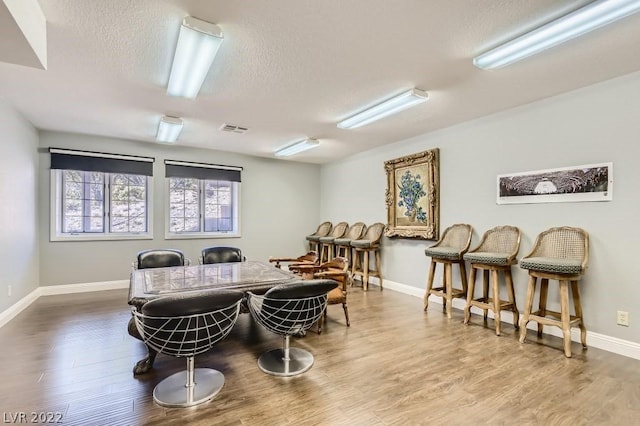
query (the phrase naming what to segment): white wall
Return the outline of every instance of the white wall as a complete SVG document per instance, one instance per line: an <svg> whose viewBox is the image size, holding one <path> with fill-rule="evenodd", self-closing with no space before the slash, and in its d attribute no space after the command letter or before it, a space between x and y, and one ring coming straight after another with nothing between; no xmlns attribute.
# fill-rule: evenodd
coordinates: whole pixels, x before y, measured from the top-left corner
<svg viewBox="0 0 640 426"><path fill-rule="evenodd" d="M12 305L35 289L38 285L38 232L36 215L37 209L37 201L36 176L38 164L37 150L38 144L38 134L34 127L11 107L0 101L0 133L2 137L2 156L0 156L0 269L2 273L0 280L0 312ZM8 286L12 286L12 296L8 296Z"/></svg>
<svg viewBox="0 0 640 426"><path fill-rule="evenodd" d="M640 198L637 191L640 177L640 72L629 75L480 119L369 151L322 167L321 218L331 220L386 222L384 198L386 176L383 167L384 161L435 147L440 148L441 230L454 223L471 223L475 230L472 248L484 231L496 225L516 225L523 233L520 257L529 251L537 234L550 227L564 225L582 227L590 233L590 258L588 270L581 284L585 322L587 330L640 343L640 282L636 262L640 232L637 220L640 216ZM613 161L614 199L610 202L505 205L496 205L496 174L605 162ZM423 250L431 241L384 238L382 251L383 273L387 279L421 289L425 288L428 260ZM518 306L522 308L526 291L527 275L518 267L513 267ZM616 325L616 310L629 311L631 327ZM556 299L557 293L550 293L550 302Z"/></svg>
<svg viewBox="0 0 640 426"><path fill-rule="evenodd" d="M39 214L40 240L40 286L98 282L128 279L132 263L138 251L149 248L179 248L196 264L201 248L213 245L227 245L240 247L248 259L266 261L269 256L288 256L305 253L305 235L314 231L319 223L319 195L320 167L315 165L245 156L231 153L159 144L128 141L102 137L52 132L40 132L40 146L155 157L154 172L153 214L154 240L77 242L49 242L50 156L46 151L40 153L39 188L39 200L42 207ZM165 240L165 192L164 159L210 163L243 167L241 190L241 238Z"/></svg>

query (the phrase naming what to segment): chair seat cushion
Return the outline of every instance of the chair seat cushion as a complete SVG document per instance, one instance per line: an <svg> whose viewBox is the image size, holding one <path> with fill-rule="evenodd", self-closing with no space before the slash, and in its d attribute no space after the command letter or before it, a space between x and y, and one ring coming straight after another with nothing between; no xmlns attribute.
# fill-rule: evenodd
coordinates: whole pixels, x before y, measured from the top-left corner
<svg viewBox="0 0 640 426"><path fill-rule="evenodd" d="M306 235L306 240L310 241L319 242L321 237L317 235L308 235L307 237Z"/></svg>
<svg viewBox="0 0 640 426"><path fill-rule="evenodd" d="M437 259L455 260L459 260L463 257L457 248L442 246L437 247L430 247L425 249L425 255Z"/></svg>
<svg viewBox="0 0 640 426"><path fill-rule="evenodd" d="M580 260L570 259L547 258L543 257L531 257L529 258L521 259L520 264L520 268L537 271L564 274L577 274L582 273L582 264Z"/></svg>
<svg viewBox="0 0 640 426"><path fill-rule="evenodd" d="M505 265L505 266L509 264L509 255L503 253L487 252L474 252L470 253L467 253L463 255L464 260L469 261L472 263L479 263L493 265Z"/></svg>
<svg viewBox="0 0 640 426"><path fill-rule="evenodd" d="M320 237L319 241L323 243L333 243L335 239L335 237L327 236L325 237Z"/></svg>
<svg viewBox="0 0 640 426"><path fill-rule="evenodd" d="M352 240L351 239L341 238L336 238L333 242L334 244L338 245L342 245L349 246Z"/></svg>
<svg viewBox="0 0 640 426"><path fill-rule="evenodd" d="M350 246L357 248L371 248L377 246L377 244L376 244L370 240L358 239L360 240L352 240L350 244Z"/></svg>

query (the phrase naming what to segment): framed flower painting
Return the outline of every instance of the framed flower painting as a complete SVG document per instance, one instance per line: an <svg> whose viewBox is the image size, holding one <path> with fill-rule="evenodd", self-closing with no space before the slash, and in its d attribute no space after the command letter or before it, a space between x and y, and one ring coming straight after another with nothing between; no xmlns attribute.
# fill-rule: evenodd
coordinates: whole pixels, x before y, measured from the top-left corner
<svg viewBox="0 0 640 426"><path fill-rule="evenodd" d="M439 150L435 148L430 150L387 161L383 164L387 175L387 189L385 195L388 219L385 235L389 237L416 238L435 240L439 239Z"/></svg>

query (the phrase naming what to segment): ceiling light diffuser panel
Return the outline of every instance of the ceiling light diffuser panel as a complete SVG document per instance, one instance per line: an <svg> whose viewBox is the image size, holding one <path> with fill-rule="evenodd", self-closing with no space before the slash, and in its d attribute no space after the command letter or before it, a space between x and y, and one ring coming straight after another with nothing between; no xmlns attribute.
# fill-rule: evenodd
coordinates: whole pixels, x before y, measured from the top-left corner
<svg viewBox="0 0 640 426"><path fill-rule="evenodd" d="M417 89L412 89L408 91L387 100L375 106L358 113L338 123L337 127L343 129L351 129L363 126L393 114L395 114L406 109L425 102L429 99L427 92Z"/></svg>
<svg viewBox="0 0 640 426"><path fill-rule="evenodd" d="M168 95L194 99L197 96L223 40L223 34L221 28L214 24L191 17L187 17L183 20L180 30L167 90Z"/></svg>
<svg viewBox="0 0 640 426"><path fill-rule="evenodd" d="M300 141L279 150L275 152L275 156L283 157L290 156L294 155L299 153L319 146L319 141L315 139L307 139Z"/></svg>
<svg viewBox="0 0 640 426"><path fill-rule="evenodd" d="M159 142L173 143L176 142L183 127L183 123L182 119L175 117L167 116L163 116L159 123L156 139Z"/></svg>
<svg viewBox="0 0 640 426"><path fill-rule="evenodd" d="M476 57L472 60L475 66L482 69L494 69L506 66L560 44L640 11L640 0L599 0L542 26Z"/></svg>

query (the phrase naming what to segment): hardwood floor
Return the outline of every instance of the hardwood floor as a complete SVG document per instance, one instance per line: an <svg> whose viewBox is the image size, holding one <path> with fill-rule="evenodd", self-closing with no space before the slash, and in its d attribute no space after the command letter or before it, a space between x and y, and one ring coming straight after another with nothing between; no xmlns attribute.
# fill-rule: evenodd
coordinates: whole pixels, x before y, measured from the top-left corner
<svg viewBox="0 0 640 426"><path fill-rule="evenodd" d="M315 364L309 372L294 378L276 378L260 372L255 361L261 352L280 345L282 339L262 329L243 313L231 334L211 351L196 358L196 367L211 367L223 372L227 381L221 393L212 402L186 409L165 409L152 403L153 386L169 374L185 369L185 360L159 355L153 373L133 378L132 367L145 353L142 343L127 335L126 326L130 316L126 290L42 297L0 330L0 406L5 423L20 423L10 419L22 411L31 420L31 413L60 413L62 425L396 425L432 424L605 425L640 425L640 362L593 348L584 351L574 342L572 359L564 358L561 339L531 334L522 346L512 325L503 323L502 336L496 337L492 320L486 324L475 315L468 326L463 325L463 311L454 310L452 320L448 320L438 304L431 304L428 313L423 312L421 299L374 287L367 293L356 287L349 289L350 329L345 326L341 305L329 306L329 318L321 335L310 333L305 337L292 339L292 346L305 348L315 355Z"/></svg>

